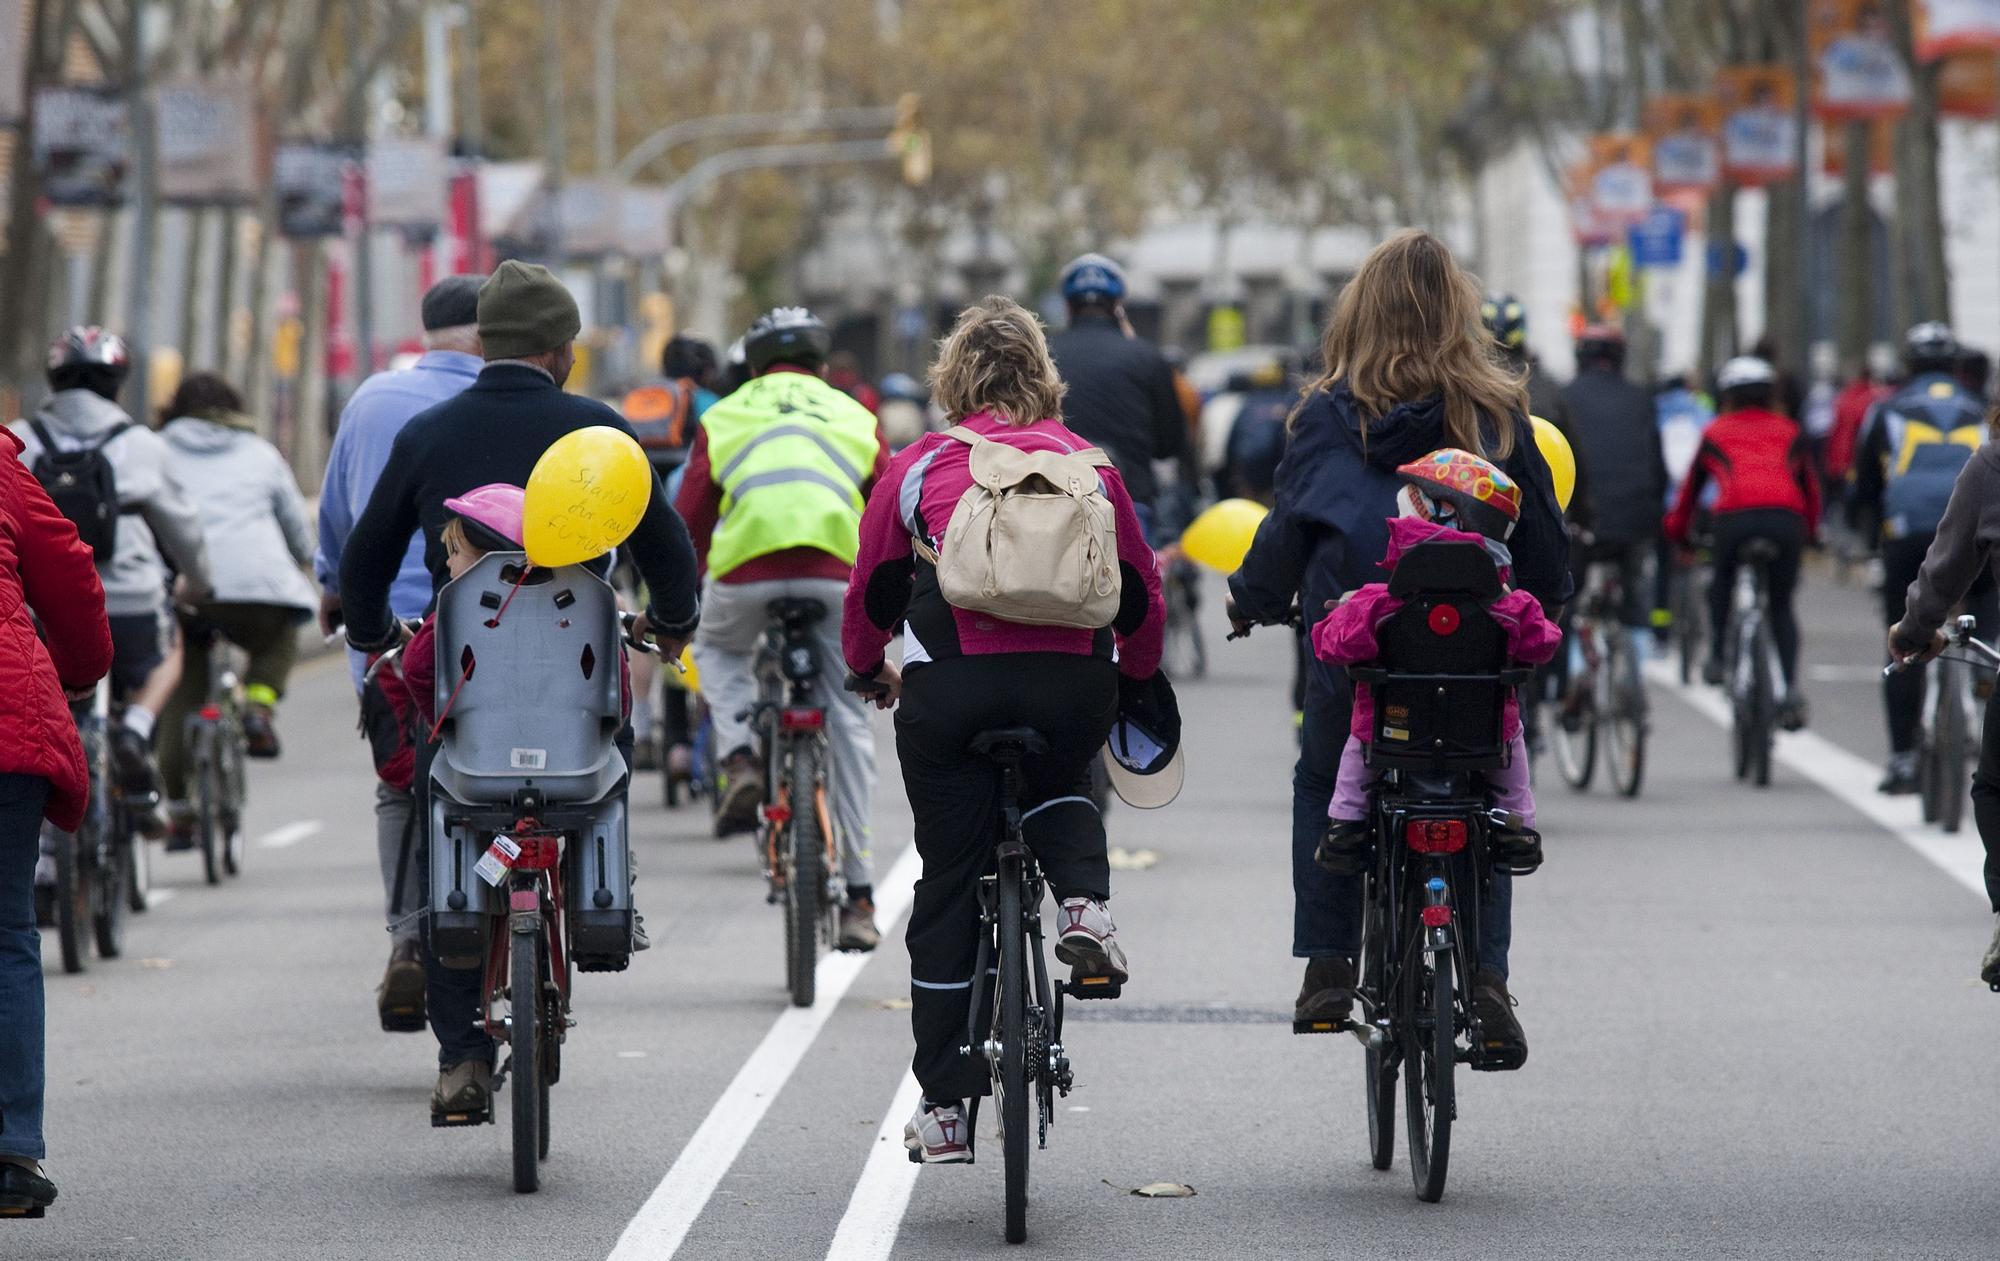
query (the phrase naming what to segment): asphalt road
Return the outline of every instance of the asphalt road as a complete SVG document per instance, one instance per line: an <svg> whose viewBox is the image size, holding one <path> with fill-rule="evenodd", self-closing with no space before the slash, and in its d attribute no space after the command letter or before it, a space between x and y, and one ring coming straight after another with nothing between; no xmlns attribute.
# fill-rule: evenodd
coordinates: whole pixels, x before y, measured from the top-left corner
<svg viewBox="0 0 2000 1261"><path fill-rule="evenodd" d="M1299 966L1289 958L1287 653L1276 635L1214 649L1214 673L1184 688L1190 786L1169 811L1113 813L1113 843L1157 861L1115 875L1117 920L1136 975L1119 1002L1075 1007L1068 1041L1078 1082L1035 1166L1029 1251L1081 1257L1993 1257L2000 1248L2000 1003L1973 976L1990 917L1963 875L1973 841L1933 842L1868 800L1881 743L1871 596L1814 577L1806 606L1817 741L1789 741L1773 787L1759 793L1728 780L1722 731L1701 708L1658 688L1648 781L1638 802L1542 787L1550 863L1517 890L1513 983L1533 1054L1518 1074L1462 1075L1449 1190L1440 1206L1415 1202L1402 1149L1388 1174L1367 1165L1359 1050L1350 1039L1294 1038L1286 1024ZM778 913L764 904L747 843L708 840L703 819L639 793L634 842L653 949L623 975L582 977L541 1193L511 1192L506 1127L433 1131L427 1120L435 1051L428 1037L380 1033L371 998L383 957L367 771L343 670L330 660L306 668L283 715L287 758L255 769L247 873L224 889L203 887L193 858L155 855L163 901L131 927L127 959L61 976L49 942L49 1144L63 1196L46 1221L0 1226L0 1258L666 1258L939 1257L1002 1254L1000 1162L916 1170L880 1134L907 1114L907 963L898 928L872 960L823 964L821 1008L785 1014ZM884 872L908 843L908 812L889 759L876 843ZM1156 1180L1191 1184L1193 1198L1149 1199L1128 1192Z"/></svg>

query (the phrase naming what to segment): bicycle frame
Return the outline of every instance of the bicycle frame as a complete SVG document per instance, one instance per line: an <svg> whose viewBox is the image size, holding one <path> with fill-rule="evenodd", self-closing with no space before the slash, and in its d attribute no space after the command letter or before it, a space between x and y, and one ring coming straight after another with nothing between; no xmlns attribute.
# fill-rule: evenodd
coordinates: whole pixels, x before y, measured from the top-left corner
<svg viewBox="0 0 2000 1261"><path fill-rule="evenodd" d="M1476 974L1480 919L1478 884L1491 873L1485 845L1490 809L1480 795L1457 791L1434 797L1402 795L1412 786L1402 774L1392 774L1374 804L1377 864L1369 876L1364 900L1371 905L1379 901L1389 909L1386 967L1379 989L1364 983L1355 994L1367 1021L1362 1040L1384 1050L1392 1065L1401 1061L1400 1041L1394 1037L1394 1014L1406 1010L1419 957L1451 952L1459 976L1468 980ZM1422 852L1411 843L1412 831L1433 824L1458 825L1461 838L1450 852ZM1461 994L1458 1018L1469 1025ZM1460 1047L1459 1059L1471 1058L1471 1051ZM1473 785L1453 784L1455 790Z"/></svg>
<svg viewBox="0 0 2000 1261"><path fill-rule="evenodd" d="M483 1027L490 1036L504 1040L523 1003L518 995L511 996L509 1015L496 1015L496 1007L509 985L512 942L515 933L525 928L546 940L552 975L543 979L556 987L561 1012L566 1016L570 1006L571 983L563 924L562 861L565 847L563 831L550 829L531 815L517 821L508 834L521 851L509 867L507 881L506 932L492 932L485 966ZM567 1023L564 1019L553 1032L560 1043Z"/></svg>
<svg viewBox="0 0 2000 1261"><path fill-rule="evenodd" d="M763 816L765 876L770 885L769 900L777 901L787 878L784 840L793 812L788 789L798 763L797 750L803 742L819 747L819 778L812 793L825 852L827 883L824 904L836 908L846 901L845 879L841 872L837 837L827 798L825 772L829 750L826 704L819 698L820 666L818 652L806 628L773 621L761 643L753 668L760 685L760 698L748 713L752 726L766 740Z"/></svg>

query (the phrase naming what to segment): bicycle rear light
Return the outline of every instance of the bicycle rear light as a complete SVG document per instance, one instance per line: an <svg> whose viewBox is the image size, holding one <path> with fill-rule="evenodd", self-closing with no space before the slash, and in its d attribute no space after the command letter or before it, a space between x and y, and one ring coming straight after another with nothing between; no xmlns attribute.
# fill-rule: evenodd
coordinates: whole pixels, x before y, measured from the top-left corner
<svg viewBox="0 0 2000 1261"><path fill-rule="evenodd" d="M1421 914L1424 925L1431 928L1439 928L1450 926L1452 915L1451 907L1447 904L1440 904L1422 907Z"/></svg>
<svg viewBox="0 0 2000 1261"><path fill-rule="evenodd" d="M817 731L823 729L825 722L825 712L819 709L807 707L789 707L780 710L780 727L787 731Z"/></svg>
<svg viewBox="0 0 2000 1261"><path fill-rule="evenodd" d="M1442 637L1454 635L1461 625L1461 615L1455 605L1440 604L1432 607L1426 620L1430 629L1435 635Z"/></svg>
<svg viewBox="0 0 2000 1261"><path fill-rule="evenodd" d="M1406 840L1411 849L1422 854L1452 854L1462 851L1467 843L1468 831L1465 821L1456 819L1430 819L1426 820L1411 820L1406 827Z"/></svg>

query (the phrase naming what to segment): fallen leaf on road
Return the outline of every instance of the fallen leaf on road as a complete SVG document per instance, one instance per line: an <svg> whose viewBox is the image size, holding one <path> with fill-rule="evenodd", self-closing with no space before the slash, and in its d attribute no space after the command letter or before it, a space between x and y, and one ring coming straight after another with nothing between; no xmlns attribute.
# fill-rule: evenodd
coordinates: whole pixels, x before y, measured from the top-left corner
<svg viewBox="0 0 2000 1261"><path fill-rule="evenodd" d="M1156 1182L1134 1189L1131 1194L1148 1198L1183 1198L1195 1196L1196 1190L1189 1185L1170 1182Z"/></svg>
<svg viewBox="0 0 2000 1261"><path fill-rule="evenodd" d="M174 960L165 958L141 958L138 963L142 968L156 970L164 970L175 966Z"/></svg>
<svg viewBox="0 0 2000 1261"><path fill-rule="evenodd" d="M913 1002L907 998L889 998L878 1001L874 1006L879 1010L898 1011L910 1010Z"/></svg>
<svg viewBox="0 0 2000 1261"><path fill-rule="evenodd" d="M1120 871L1136 871L1150 869L1158 863L1159 855L1150 849L1128 850L1122 847L1112 847L1108 853L1108 862L1111 870Z"/></svg>

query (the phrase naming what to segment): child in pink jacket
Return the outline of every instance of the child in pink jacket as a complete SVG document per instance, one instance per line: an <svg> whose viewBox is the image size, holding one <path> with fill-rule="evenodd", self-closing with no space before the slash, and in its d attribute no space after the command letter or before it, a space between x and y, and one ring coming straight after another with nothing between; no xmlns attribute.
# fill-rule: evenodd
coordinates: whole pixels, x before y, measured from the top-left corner
<svg viewBox="0 0 2000 1261"><path fill-rule="evenodd" d="M1399 494L1400 515L1389 521L1390 544L1381 566L1392 572L1408 549L1429 541L1470 542L1484 546L1498 565L1504 593L1486 609L1505 631L1510 660L1520 665L1539 665L1551 659L1562 636L1531 594L1509 588L1511 558L1504 544L1519 516L1520 486L1493 463L1463 450L1446 448L1402 466L1398 471L1406 484ZM1365 747L1373 736L1374 700L1368 686L1356 685L1349 739L1344 748L1328 816L1334 821L1322 851L1336 858L1358 854L1368 848L1368 772ZM1379 656L1378 628L1405 603L1383 583L1371 583L1345 596L1312 630L1312 644L1319 659L1341 665L1369 662ZM1511 693L1505 700L1502 733L1509 750L1505 766L1484 773L1496 806L1520 814L1527 829L1534 826L1535 810L1518 701Z"/></svg>

